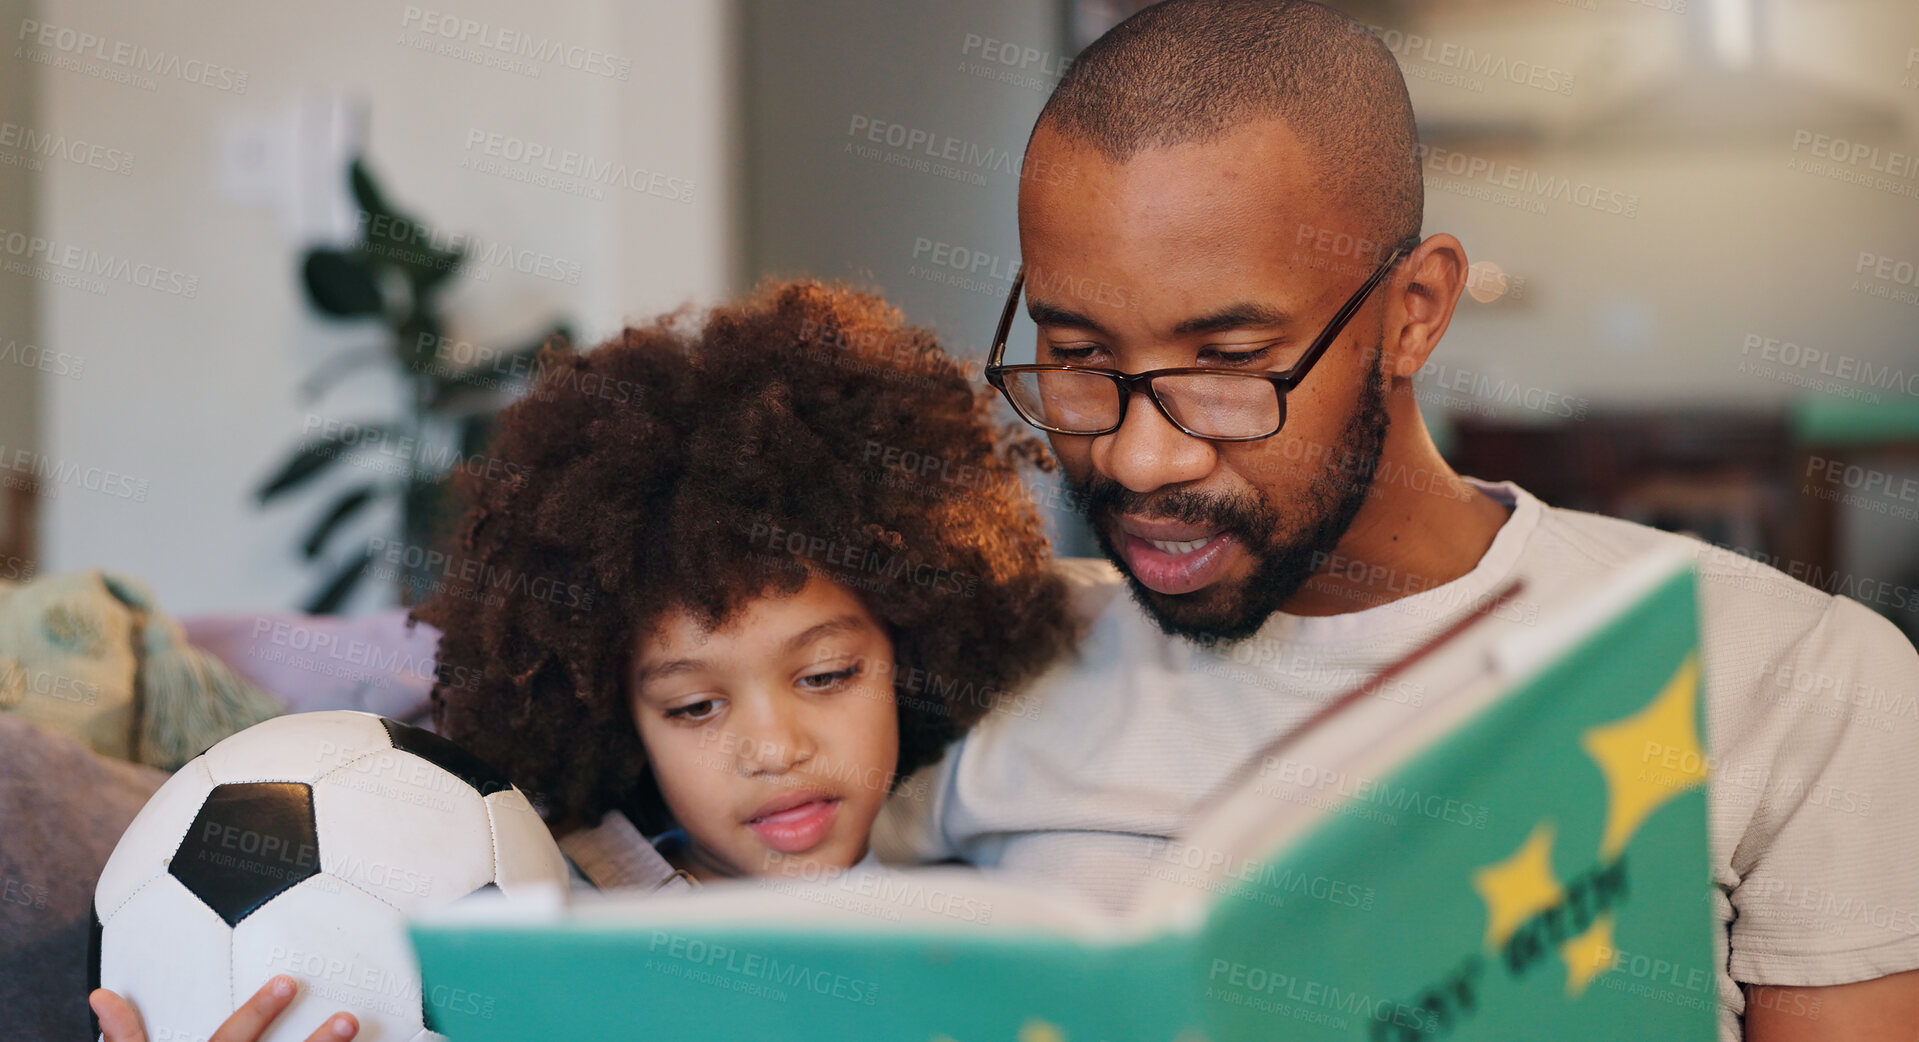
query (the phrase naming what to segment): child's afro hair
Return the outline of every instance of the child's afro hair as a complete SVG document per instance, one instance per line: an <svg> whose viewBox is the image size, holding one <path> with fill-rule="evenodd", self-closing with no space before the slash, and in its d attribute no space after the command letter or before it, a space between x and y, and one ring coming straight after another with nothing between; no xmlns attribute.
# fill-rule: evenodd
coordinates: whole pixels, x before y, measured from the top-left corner
<svg viewBox="0 0 1919 1042"><path fill-rule="evenodd" d="M583 355L556 338L541 353L529 393L502 412L491 448L456 471L455 491L466 508L438 588L413 614L442 630L432 706L437 728L528 790L554 821L589 827L617 807L649 834L672 825L652 778L628 703L637 639L675 608L716 629L753 598L794 593L814 574L840 581L865 603L893 638L900 741L898 780L933 759L1013 685L1037 672L1072 640L1064 585L1049 566L1049 543L1020 475L1022 465L1052 468L1043 444L1022 427L992 423L993 392L973 382L927 331L903 325L897 312L875 296L811 282L775 284L697 321L672 315L622 332Z"/></svg>

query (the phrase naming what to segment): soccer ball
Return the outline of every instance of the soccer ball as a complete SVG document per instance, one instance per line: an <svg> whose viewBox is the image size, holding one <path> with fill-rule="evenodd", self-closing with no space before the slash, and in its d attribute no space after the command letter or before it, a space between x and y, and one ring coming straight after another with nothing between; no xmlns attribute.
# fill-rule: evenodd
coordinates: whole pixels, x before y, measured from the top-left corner
<svg viewBox="0 0 1919 1042"><path fill-rule="evenodd" d="M352 1012L361 1024L360 1042L434 1040L434 1010L455 1004L466 1013L487 999L443 988L425 994L405 927L406 918L490 888L512 895L567 884L566 864L541 819L522 793L471 754L439 735L366 712L330 711L279 716L232 735L185 765L161 786L128 827L102 871L94 904L93 984L119 993L139 1011L151 1042L201 1042L270 978L283 972L301 982L296 996L262 1041L302 1040L337 1010Z"/></svg>

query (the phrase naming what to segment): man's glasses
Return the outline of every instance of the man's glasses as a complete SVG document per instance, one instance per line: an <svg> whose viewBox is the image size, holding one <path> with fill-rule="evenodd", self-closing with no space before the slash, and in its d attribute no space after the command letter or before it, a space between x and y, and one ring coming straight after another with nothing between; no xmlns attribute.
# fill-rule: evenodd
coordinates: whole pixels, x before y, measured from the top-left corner
<svg viewBox="0 0 1919 1042"><path fill-rule="evenodd" d="M1197 367L1164 368L1133 374L1110 369L1068 365L1002 365L1009 332L1022 295L1024 269L1017 274L1004 307L984 375L1025 421L1050 433L1091 436L1110 434L1121 428L1130 398L1141 391L1170 423L1188 436L1217 441L1251 441L1270 437L1280 430L1286 417L1285 398L1303 379L1410 245L1402 244L1392 250L1292 366L1280 373Z"/></svg>

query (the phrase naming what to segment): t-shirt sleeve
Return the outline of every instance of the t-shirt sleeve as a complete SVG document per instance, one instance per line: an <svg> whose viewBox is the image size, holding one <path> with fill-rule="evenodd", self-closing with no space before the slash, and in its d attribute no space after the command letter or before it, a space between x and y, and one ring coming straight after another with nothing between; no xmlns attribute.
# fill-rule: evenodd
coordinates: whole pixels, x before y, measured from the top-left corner
<svg viewBox="0 0 1919 1042"><path fill-rule="evenodd" d="M1753 984L1815 986L1849 983L1919 968L1919 763L1919 652L1892 624L1851 599L1835 597L1815 626L1768 665L1753 710L1772 717L1760 730L1770 754L1726 769L1746 775L1718 781L1744 786L1757 801L1734 855L1739 881L1729 894L1733 909L1728 970L1733 979ZM1789 703L1790 712L1768 712Z"/></svg>
<svg viewBox="0 0 1919 1042"><path fill-rule="evenodd" d="M943 827L943 815L949 803L950 786L965 739L950 744L940 760L922 767L903 781L885 803L875 821L869 841L872 850L881 862L892 865L906 865L946 860L959 855L947 839Z"/></svg>

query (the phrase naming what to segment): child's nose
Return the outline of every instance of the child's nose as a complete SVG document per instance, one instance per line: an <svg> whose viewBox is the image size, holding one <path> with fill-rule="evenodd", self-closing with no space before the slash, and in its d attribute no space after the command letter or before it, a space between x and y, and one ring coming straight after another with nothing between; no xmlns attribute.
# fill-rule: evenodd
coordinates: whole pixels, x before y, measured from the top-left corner
<svg viewBox="0 0 1919 1042"><path fill-rule="evenodd" d="M816 750L816 745L798 713L787 707L770 706L753 715L740 746L742 774L776 774L788 771L812 758Z"/></svg>

